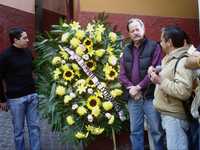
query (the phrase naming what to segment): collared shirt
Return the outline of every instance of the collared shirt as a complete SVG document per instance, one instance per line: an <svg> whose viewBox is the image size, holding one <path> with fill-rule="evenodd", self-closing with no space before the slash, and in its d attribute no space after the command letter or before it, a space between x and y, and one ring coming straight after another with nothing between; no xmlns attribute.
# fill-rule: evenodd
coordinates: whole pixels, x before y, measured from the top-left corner
<svg viewBox="0 0 200 150"><path fill-rule="evenodd" d="M126 87L139 85L142 89L145 89L151 81L150 80L147 74L146 75L143 79L141 79L140 74L139 67L139 63L140 53L139 48L133 47L133 54L132 52L133 58L131 80L127 77L125 69L124 57L122 56L120 60L120 70L119 79L122 85ZM148 65L150 66L156 66L161 64L161 62L163 55L161 49L161 48L158 43L157 45L153 55L151 62L152 63Z"/></svg>

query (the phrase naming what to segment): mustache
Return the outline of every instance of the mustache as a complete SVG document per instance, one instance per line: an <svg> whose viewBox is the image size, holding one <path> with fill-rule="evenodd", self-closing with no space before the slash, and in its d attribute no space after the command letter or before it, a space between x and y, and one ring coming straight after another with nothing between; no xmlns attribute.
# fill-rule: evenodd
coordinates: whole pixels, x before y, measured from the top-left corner
<svg viewBox="0 0 200 150"><path fill-rule="evenodd" d="M133 36L135 37L141 37L141 34L137 34L135 35Z"/></svg>

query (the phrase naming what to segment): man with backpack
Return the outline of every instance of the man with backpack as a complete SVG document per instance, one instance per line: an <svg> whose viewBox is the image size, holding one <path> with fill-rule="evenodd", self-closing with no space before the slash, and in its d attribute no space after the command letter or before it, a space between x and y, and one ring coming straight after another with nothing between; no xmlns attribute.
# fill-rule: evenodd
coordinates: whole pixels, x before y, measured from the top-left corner
<svg viewBox="0 0 200 150"><path fill-rule="evenodd" d="M154 95L155 97L153 103L156 109L161 113L162 125L166 133L167 149L172 150L188 150L188 141L186 132L189 128L189 124L185 110L183 105L184 105L191 95L192 91L192 82L193 78L191 70L185 68L184 66L187 56L188 47L184 47L185 36L185 32L177 26L169 26L162 29L161 38L161 45L166 56L162 59L161 71L158 73L156 68L150 67L148 71L151 81L156 84L156 87Z"/></svg>
<svg viewBox="0 0 200 150"><path fill-rule="evenodd" d="M192 143L192 147L191 148L195 150L199 150L200 148L200 77L200 44L199 47L197 49L194 47L190 47L190 55L187 59L185 65L186 68L193 70L194 74L194 78L195 78L197 83L197 87L195 89L195 96L192 102L191 111L192 117L193 115L194 121L192 123L193 127L191 139ZM198 133L197 131L198 129Z"/></svg>

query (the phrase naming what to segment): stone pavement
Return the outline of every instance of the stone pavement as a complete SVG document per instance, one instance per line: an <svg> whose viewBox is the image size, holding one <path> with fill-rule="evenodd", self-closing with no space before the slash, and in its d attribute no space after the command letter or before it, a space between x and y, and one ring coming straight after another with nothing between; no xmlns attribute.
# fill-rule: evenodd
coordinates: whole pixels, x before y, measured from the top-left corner
<svg viewBox="0 0 200 150"><path fill-rule="evenodd" d="M11 118L10 112L1 112L0 110L0 150L15 150L14 145L13 134L13 130ZM58 134L54 133L52 133L49 126L45 120L41 120L41 136L42 150L75 150L69 145L65 144L65 145L60 143ZM29 150L28 137L28 132L26 127L25 130L25 138L26 150Z"/></svg>
<svg viewBox="0 0 200 150"><path fill-rule="evenodd" d="M82 150L84 149L79 146L79 148L69 144L61 144L59 141L59 135L55 133L51 132L49 125L48 125L46 120L41 120L41 138L42 150ZM14 145L13 134L13 130L11 117L10 112L4 112L0 111L0 150L15 150ZM25 142L26 150L29 150L28 137L28 131L26 127L25 130ZM118 147L117 150L130 150L129 146L127 145L122 145ZM100 148L98 147L94 148L97 149ZM99 149L101 150L101 148Z"/></svg>

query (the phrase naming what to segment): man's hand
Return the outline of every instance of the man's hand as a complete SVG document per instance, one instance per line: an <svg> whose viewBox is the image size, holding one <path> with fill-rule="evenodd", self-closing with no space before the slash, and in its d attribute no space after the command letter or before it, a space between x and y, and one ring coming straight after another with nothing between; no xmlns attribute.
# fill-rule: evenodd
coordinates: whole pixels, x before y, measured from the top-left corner
<svg viewBox="0 0 200 150"><path fill-rule="evenodd" d="M0 105L0 110L4 111L8 111L8 107L6 102L1 102Z"/></svg>
<svg viewBox="0 0 200 150"><path fill-rule="evenodd" d="M152 66L151 65L148 69L148 75L150 79L152 73L155 72L156 72L156 68Z"/></svg>
<svg viewBox="0 0 200 150"><path fill-rule="evenodd" d="M140 95L142 94L140 92L141 88L138 84L137 86L131 86L129 90L129 93L131 96L132 97L135 99L136 95ZM141 94L139 94L139 93L140 93Z"/></svg>
<svg viewBox="0 0 200 150"><path fill-rule="evenodd" d="M157 72L152 72L150 75L150 80L155 84L160 84L161 83L161 79L159 75L157 74L155 73Z"/></svg>

